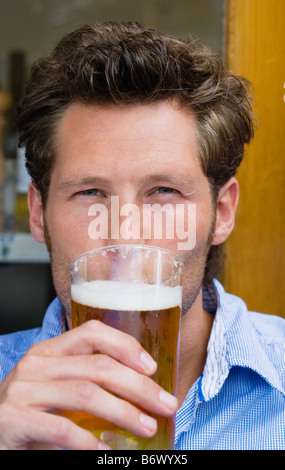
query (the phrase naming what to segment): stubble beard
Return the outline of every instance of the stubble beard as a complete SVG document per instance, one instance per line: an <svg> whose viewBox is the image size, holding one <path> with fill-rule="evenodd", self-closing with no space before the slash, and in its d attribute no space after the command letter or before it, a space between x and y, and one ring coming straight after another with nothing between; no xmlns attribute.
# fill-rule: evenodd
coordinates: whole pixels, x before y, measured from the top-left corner
<svg viewBox="0 0 285 470"><path fill-rule="evenodd" d="M70 274L70 267L65 258L58 253L54 250L46 218L44 213L44 233L47 249L49 253L51 264L52 277L55 290L58 297L63 307L64 314L69 318L72 319L71 306L71 300L70 285L71 281Z"/></svg>
<svg viewBox="0 0 285 470"><path fill-rule="evenodd" d="M182 314L183 317L191 308L198 296L202 288L204 278L207 259L214 237L216 224L216 212L213 208L210 227L206 241L200 248L196 249L196 248L186 253L182 258L184 263L183 278L183 291Z"/></svg>

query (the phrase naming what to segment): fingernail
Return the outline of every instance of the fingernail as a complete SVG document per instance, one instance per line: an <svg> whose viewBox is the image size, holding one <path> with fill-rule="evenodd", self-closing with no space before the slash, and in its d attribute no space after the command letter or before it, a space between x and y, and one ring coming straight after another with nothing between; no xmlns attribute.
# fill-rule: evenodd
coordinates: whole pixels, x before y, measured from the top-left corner
<svg viewBox="0 0 285 470"><path fill-rule="evenodd" d="M157 423L155 419L143 413L140 413L139 418L142 425L147 429L152 432L155 432L157 428Z"/></svg>
<svg viewBox="0 0 285 470"><path fill-rule="evenodd" d="M177 398L169 393L163 390L161 390L159 394L159 397L162 404L163 404L172 411L172 410L174 411L177 407Z"/></svg>
<svg viewBox="0 0 285 470"><path fill-rule="evenodd" d="M152 373L152 372L154 373L156 369L157 365L156 363L153 359L147 352L143 351L142 350L140 357L141 362L146 370Z"/></svg>
<svg viewBox="0 0 285 470"><path fill-rule="evenodd" d="M111 450L110 446L104 442L103 441L99 441L101 442L98 442L98 450Z"/></svg>

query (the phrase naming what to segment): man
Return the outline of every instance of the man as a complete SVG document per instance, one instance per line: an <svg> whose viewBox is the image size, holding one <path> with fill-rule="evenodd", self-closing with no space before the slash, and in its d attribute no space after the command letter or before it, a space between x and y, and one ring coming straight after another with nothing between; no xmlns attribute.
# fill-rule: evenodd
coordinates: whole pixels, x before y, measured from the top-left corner
<svg viewBox="0 0 285 470"><path fill-rule="evenodd" d="M196 40L182 42L136 24L108 23L100 26L84 26L64 38L50 55L35 64L19 112L20 144L26 147L27 166L32 178L28 196L31 230L36 240L47 244L50 253L54 283L58 296L48 309L41 329L11 334L0 338L1 381L0 390L0 443L2 448L15 449L57 448L76 449L105 449L108 445L69 420L54 413L55 409L81 410L108 420L142 437L152 436L156 431L156 422L150 415L172 416L176 412L176 449L268 449L285 447L284 346L285 325L283 319L249 312L241 300L226 293L216 279L221 263L221 246L233 229L238 197L238 183L234 176L243 156L244 146L253 137L253 119L247 81L226 71L219 56ZM99 202L109 209L111 196L119 196L120 205L133 202L141 211L144 204L182 204L185 215L189 204L196 206L196 244L191 250L178 250L178 237L131 241L161 246L179 254L184 262L183 303L178 397L172 397L151 380L156 364L133 338L95 321L71 330L69 267L74 258L90 249L115 243L113 239L92 239L88 233L90 206Z"/></svg>

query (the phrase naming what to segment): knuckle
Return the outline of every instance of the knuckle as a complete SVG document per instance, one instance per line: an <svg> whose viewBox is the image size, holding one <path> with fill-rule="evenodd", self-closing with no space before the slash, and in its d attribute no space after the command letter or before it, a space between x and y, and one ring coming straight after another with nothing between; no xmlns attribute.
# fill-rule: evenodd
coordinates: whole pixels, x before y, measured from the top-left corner
<svg viewBox="0 0 285 470"><path fill-rule="evenodd" d="M14 416L14 409L9 403L3 402L0 406L0 431L1 431L3 427L5 430L5 426L6 424L10 424Z"/></svg>
<svg viewBox="0 0 285 470"><path fill-rule="evenodd" d="M136 409L135 406L126 401L121 398L118 398L119 402L119 405L117 409L116 422L117 425L126 426L126 424L132 422L133 420L134 413Z"/></svg>
<svg viewBox="0 0 285 470"><path fill-rule="evenodd" d="M131 357L137 357L142 349L142 348L138 341L132 336L128 334L124 334L124 336L123 340L120 345L118 345L120 348L120 352L123 356L125 360Z"/></svg>
<svg viewBox="0 0 285 470"><path fill-rule="evenodd" d="M37 343L31 346L27 352L24 357L34 356L39 354L39 350L43 348L44 345L45 347L48 342L48 340L40 343Z"/></svg>
<svg viewBox="0 0 285 470"><path fill-rule="evenodd" d="M96 369L96 372L107 372L107 373L112 370L113 370L115 361L109 356L105 354L95 354L91 356L91 360Z"/></svg>
<svg viewBox="0 0 285 470"><path fill-rule="evenodd" d="M119 359L124 363L132 364L136 367L142 351L143 351L143 349L140 344L133 336L129 335L125 335L124 340L122 344L123 347L120 347L119 355Z"/></svg>
<svg viewBox="0 0 285 470"><path fill-rule="evenodd" d="M42 341L31 346L24 356L28 357L38 357L51 356L53 355L52 346L52 339L49 339Z"/></svg>
<svg viewBox="0 0 285 470"><path fill-rule="evenodd" d="M109 383L109 378L112 377L112 376L115 371L117 363L114 359L107 355L103 354L95 354L90 357L93 366L95 370L96 379L96 383L101 386L105 386Z"/></svg>
<svg viewBox="0 0 285 470"><path fill-rule="evenodd" d="M84 323L79 327L83 329L83 330L87 330L89 332L96 333L101 330L102 326L102 324L100 321L93 319Z"/></svg>
<svg viewBox="0 0 285 470"><path fill-rule="evenodd" d="M15 372L17 377L22 377L28 376L28 377L33 373L35 372L37 360L37 357L31 354L26 354L19 362L16 366L15 368Z"/></svg>
<svg viewBox="0 0 285 470"><path fill-rule="evenodd" d="M104 334L102 330L103 330L104 326L100 321L96 320L90 320L77 327L80 328L80 329L87 344L92 344L95 352L97 350L96 349L100 343L103 335Z"/></svg>
<svg viewBox="0 0 285 470"><path fill-rule="evenodd" d="M153 389L155 385L155 382L150 378L146 376L142 375L140 375L140 380L141 384L140 387L142 391L143 389L146 394L150 394L153 393Z"/></svg>
<svg viewBox="0 0 285 470"><path fill-rule="evenodd" d="M24 357L27 357L31 355L35 354L36 350L38 345L37 344L33 344L35 345L32 345L26 353Z"/></svg>
<svg viewBox="0 0 285 470"><path fill-rule="evenodd" d="M130 431L138 435L140 435L141 429L139 418L140 411L133 405L127 402L122 400L120 404L119 412L117 418L117 422L116 424L120 426L125 427Z"/></svg>
<svg viewBox="0 0 285 470"><path fill-rule="evenodd" d="M86 381L80 381L80 382L76 384L76 396L78 401L81 406L84 405L92 399L94 394L94 387L90 382Z"/></svg>
<svg viewBox="0 0 285 470"><path fill-rule="evenodd" d="M128 348L132 349L130 350L138 349L142 349L140 344L134 336L128 334L127 336L126 334L126 341L128 345Z"/></svg>
<svg viewBox="0 0 285 470"><path fill-rule="evenodd" d="M58 418L54 423L52 430L53 438L55 442L66 442L68 439L70 431L70 422L68 419L64 418Z"/></svg>
<svg viewBox="0 0 285 470"><path fill-rule="evenodd" d="M150 378L149 377L140 375L139 380L139 387L141 395L141 399L145 405L149 406L149 404L152 404L154 400L154 397L158 397L160 387Z"/></svg>
<svg viewBox="0 0 285 470"><path fill-rule="evenodd" d="M12 380L7 387L4 394L2 396L2 401L7 403L12 402L18 403L21 401L21 397L23 392L23 383L19 380Z"/></svg>

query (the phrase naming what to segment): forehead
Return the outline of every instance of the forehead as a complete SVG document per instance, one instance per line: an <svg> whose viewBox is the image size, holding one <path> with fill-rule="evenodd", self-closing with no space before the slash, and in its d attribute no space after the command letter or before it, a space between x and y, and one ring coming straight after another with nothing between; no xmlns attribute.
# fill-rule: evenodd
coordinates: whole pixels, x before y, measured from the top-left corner
<svg viewBox="0 0 285 470"><path fill-rule="evenodd" d="M104 107L90 106L74 103L66 110L59 123L56 141L57 155L57 167L68 167L69 171L96 163L98 171L107 164L112 164L114 170L123 167L126 173L130 168L128 164L139 166L141 164L160 167L174 165L176 171L182 170L191 163L198 164L196 137L196 124L194 116L174 103L164 102L155 104L122 106L116 105L111 105Z"/></svg>

